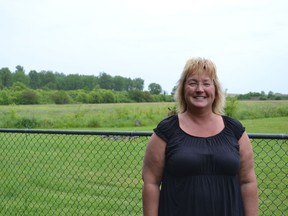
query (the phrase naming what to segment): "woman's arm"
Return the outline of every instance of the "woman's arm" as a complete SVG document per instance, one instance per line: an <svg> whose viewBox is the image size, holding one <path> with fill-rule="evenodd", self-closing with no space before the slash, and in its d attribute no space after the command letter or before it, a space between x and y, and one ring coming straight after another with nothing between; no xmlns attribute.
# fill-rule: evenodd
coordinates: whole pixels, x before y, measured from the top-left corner
<svg viewBox="0 0 288 216"><path fill-rule="evenodd" d="M164 167L165 159L165 153L166 143L159 137L155 134L153 134L147 146L146 152L144 158L143 165L142 176L144 183L142 193L143 208L143 212L144 216L158 216L159 197L160 193L160 188L161 179Z"/></svg>
<svg viewBox="0 0 288 216"><path fill-rule="evenodd" d="M244 206L245 216L257 216L258 214L258 191L256 177L254 169L254 162L252 146L248 136L246 132L245 131L239 141L240 149L240 184L242 197Z"/></svg>

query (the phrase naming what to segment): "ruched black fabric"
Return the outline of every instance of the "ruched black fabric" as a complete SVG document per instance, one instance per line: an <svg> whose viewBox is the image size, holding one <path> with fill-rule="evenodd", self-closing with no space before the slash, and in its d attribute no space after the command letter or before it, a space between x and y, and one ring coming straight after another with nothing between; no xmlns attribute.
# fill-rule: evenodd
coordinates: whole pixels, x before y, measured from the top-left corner
<svg viewBox="0 0 288 216"><path fill-rule="evenodd" d="M222 116L225 127L220 133L210 137L198 137L187 134L180 128L179 123L178 114L165 119L159 123L153 131L167 143L165 155L165 166L162 178L159 205L159 216L244 216L239 181L239 173L240 163L239 146L238 141L242 135L245 129L239 121L226 116Z"/></svg>

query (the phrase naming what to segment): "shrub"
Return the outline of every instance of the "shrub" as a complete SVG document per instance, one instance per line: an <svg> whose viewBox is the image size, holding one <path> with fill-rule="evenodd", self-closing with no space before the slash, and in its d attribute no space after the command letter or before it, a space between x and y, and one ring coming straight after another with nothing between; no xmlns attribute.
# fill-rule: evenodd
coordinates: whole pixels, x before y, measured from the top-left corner
<svg viewBox="0 0 288 216"><path fill-rule="evenodd" d="M16 121L15 126L17 128L34 128L38 126L38 123L35 118L24 118L26 117L22 118Z"/></svg>
<svg viewBox="0 0 288 216"><path fill-rule="evenodd" d="M238 101L236 97L227 97L226 99L225 110L225 114L228 116L232 117L236 117L237 105L238 107Z"/></svg>
<svg viewBox="0 0 288 216"><path fill-rule="evenodd" d="M54 100L55 104L69 104L71 100L71 99L68 94L64 91L58 91L52 95L52 99Z"/></svg>
<svg viewBox="0 0 288 216"><path fill-rule="evenodd" d="M38 104L39 102L38 96L36 92L35 91L30 89L27 89L23 91L20 95L21 98L19 98L20 103L23 104Z"/></svg>

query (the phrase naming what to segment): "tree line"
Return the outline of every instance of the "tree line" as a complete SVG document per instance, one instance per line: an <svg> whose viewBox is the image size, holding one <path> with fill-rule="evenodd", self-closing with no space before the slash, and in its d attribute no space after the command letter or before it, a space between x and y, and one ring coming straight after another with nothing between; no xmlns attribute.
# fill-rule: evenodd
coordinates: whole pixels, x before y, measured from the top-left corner
<svg viewBox="0 0 288 216"><path fill-rule="evenodd" d="M264 91L259 92L261 93L257 92L249 92L245 94L240 94L235 97L239 100L288 100L288 96L287 94L275 93L273 91L269 91L267 95Z"/></svg>
<svg viewBox="0 0 288 216"><path fill-rule="evenodd" d="M148 91L144 91L144 80L140 78L131 79L120 76L112 76L104 72L100 73L99 76L74 74L66 75L62 73L47 71L42 71L38 72L34 70L30 71L27 76L23 67L18 65L13 73L9 68L0 68L0 105L17 104L41 104L54 103L58 104L77 103L99 103L146 102L173 101L172 96L162 92L162 87L156 83L149 84Z"/></svg>
<svg viewBox="0 0 288 216"><path fill-rule="evenodd" d="M16 82L20 82L24 84L32 89L39 89L62 90L75 90L79 89L92 90L95 88L108 89L116 91L120 91L139 90L143 91L144 87L144 80L140 78L131 79L120 76L112 76L104 72L100 73L99 76L89 75L84 75L74 74L66 75L62 73L55 72L49 71L42 71L38 72L32 69L26 76L23 66L17 65L15 71L11 72L9 68L4 68L0 69L0 85L1 89L10 87ZM162 89L160 85L152 82L149 86L149 91L153 91L151 93L157 94L161 93Z"/></svg>
<svg viewBox="0 0 288 216"><path fill-rule="evenodd" d="M170 94L162 91L162 87L156 83L149 84L148 91L144 91L144 80L140 78L131 79L120 76L112 76L102 71L98 76L73 74L67 75L61 73L43 70L39 72L32 70L26 75L23 67L18 65L13 73L8 67L0 68L0 105L19 104L48 104L53 103L58 104L81 103L118 103L141 102L167 102L174 101L173 96L176 89L175 85ZM250 92L246 94L240 94L235 96L237 100L288 100L288 95L270 92L267 94L263 92Z"/></svg>

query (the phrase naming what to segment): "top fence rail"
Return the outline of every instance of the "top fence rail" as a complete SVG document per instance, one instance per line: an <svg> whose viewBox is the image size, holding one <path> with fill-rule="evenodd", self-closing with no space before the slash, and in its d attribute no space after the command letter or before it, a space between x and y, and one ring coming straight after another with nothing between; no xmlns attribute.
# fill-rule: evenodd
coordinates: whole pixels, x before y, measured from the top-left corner
<svg viewBox="0 0 288 216"><path fill-rule="evenodd" d="M86 135L97 135L118 136L143 136L147 137L152 135L152 132L136 132L130 131L132 132L126 131L104 131L84 130L55 130L35 129L9 129L0 128L0 132L13 133L26 133L47 134L65 134ZM288 139L288 134L271 134L253 133L249 133L248 136L252 139Z"/></svg>

